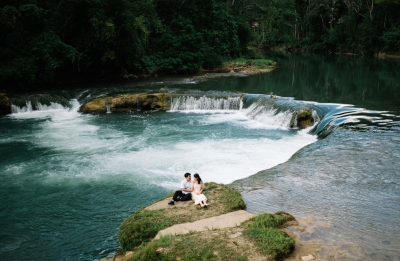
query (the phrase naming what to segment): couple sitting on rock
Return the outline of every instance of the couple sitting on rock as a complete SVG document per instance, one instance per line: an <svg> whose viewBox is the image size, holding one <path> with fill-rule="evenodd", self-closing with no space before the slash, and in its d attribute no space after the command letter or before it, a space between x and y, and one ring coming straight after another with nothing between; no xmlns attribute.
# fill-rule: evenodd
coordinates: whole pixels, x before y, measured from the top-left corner
<svg viewBox="0 0 400 261"><path fill-rule="evenodd" d="M206 196L202 193L205 187L203 182L200 177L198 173L194 174L194 180L192 183L191 178L191 174L189 173L185 173L184 175L185 179L181 182L181 190L177 190L174 194L172 199L168 204L173 206L175 201L187 201L192 199L195 203L193 204L199 204L203 207L209 206L208 205Z"/></svg>

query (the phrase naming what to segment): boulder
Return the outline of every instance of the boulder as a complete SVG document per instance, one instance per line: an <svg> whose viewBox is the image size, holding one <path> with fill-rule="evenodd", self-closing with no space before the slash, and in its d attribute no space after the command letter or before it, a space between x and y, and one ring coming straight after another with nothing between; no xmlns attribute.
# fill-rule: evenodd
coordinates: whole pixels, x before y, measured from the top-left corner
<svg viewBox="0 0 400 261"><path fill-rule="evenodd" d="M306 128L314 125L314 120L311 109L305 108L301 110L293 113L290 123L290 128L296 127L295 126L295 125L300 129L304 129Z"/></svg>
<svg viewBox="0 0 400 261"><path fill-rule="evenodd" d="M315 260L315 257L313 255L309 254L308 256L302 256L301 259L302 261L306 261Z"/></svg>
<svg viewBox="0 0 400 261"><path fill-rule="evenodd" d="M11 104L8 97L4 93L0 93L0 115L4 115L12 113L11 112Z"/></svg>
<svg viewBox="0 0 400 261"><path fill-rule="evenodd" d="M166 110L170 109L170 103L171 99L170 95L164 92L159 93L155 93L151 94L146 93L136 94L129 94L113 97L103 97L97 98L91 101L84 104L80 107L79 111L88 113L89 112L101 113L112 112L120 112L136 110L148 111L149 110Z"/></svg>

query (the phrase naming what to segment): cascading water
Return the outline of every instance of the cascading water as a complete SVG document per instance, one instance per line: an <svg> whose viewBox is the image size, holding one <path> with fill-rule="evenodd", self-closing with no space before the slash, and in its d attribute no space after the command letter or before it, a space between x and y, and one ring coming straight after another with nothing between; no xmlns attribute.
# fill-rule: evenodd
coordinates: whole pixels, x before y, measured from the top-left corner
<svg viewBox="0 0 400 261"><path fill-rule="evenodd" d="M82 114L77 111L80 105L77 100L71 100L70 107L57 106L41 107L37 110L20 109L26 111L14 113L2 119L7 124L0 124L3 135L0 140L1 150L18 151L18 157L1 161L0 193L5 196L7 212L0 212L1 227L9 227L0 232L5 244L0 253L1 259L16 258L23 261L25 255L33 260L43 258L50 260L66 259L73 260L84 254L86 260L112 255L118 248L116 230L123 219L139 208L165 195L176 187L185 172L199 172L204 180L227 184L235 180L245 178L261 169L269 168L286 161L299 149L315 141L316 137L303 132L296 132L269 125L247 116L243 107L243 96L180 98L173 101L176 107L167 112L142 113L134 111L127 113L113 113L111 118L100 114ZM44 239L49 240L58 251L37 245L35 253L27 254L33 243ZM35 219L29 218L35 212ZM50 221L48 217L56 217Z"/></svg>
<svg viewBox="0 0 400 261"><path fill-rule="evenodd" d="M31 101L27 101L29 102L26 102L26 106L22 107L16 106L18 105L11 104L11 109L12 113L30 112L34 109L32 109L32 105Z"/></svg>
<svg viewBox="0 0 400 261"><path fill-rule="evenodd" d="M380 92L370 96L371 103L349 106L344 104L357 97L357 80L362 79L362 89L377 90L373 84L381 76L368 69L370 78L360 68L340 66L341 70L335 70L313 57L314 69L303 70L310 67L310 63L302 63L295 75L293 67L286 71L283 65L273 73L239 78L225 77L214 81L170 78L157 81L129 82L77 91L65 92L65 97L35 94L34 100L28 95L12 100L13 114L0 117L0 193L2 200L0 211L0 260L98 260L105 257L112 257L120 247L117 237L117 230L123 219L142 207L150 204L176 189L185 172L200 173L205 182L213 181L235 187L241 192L250 213L284 211L293 214L300 223L302 219L313 220L299 235L300 240L315 240L326 248L318 253L318 260L331 259L333 254L339 260L399 260L400 210L397 206L399 201L400 123L399 110L390 111L384 97L392 97L399 88L387 87L397 81L386 82L386 90L382 88L384 79L380 78ZM173 100L170 111L130 112L108 114L86 114L77 112L80 105L95 98L124 93L156 92L166 85ZM316 126L303 130L288 128L292 113L305 107L312 108ZM340 85L330 85L329 91L317 83L328 74L334 79L340 78ZM276 100L266 95L272 91L280 93ZM177 92L193 99L178 98ZM360 108L372 106L376 111ZM62 106L51 108L51 102ZM352 77L342 77L348 71ZM357 72L363 72L362 77L356 77ZM336 252L331 251L331 246L336 247ZM49 107L40 107L39 103Z"/></svg>
<svg viewBox="0 0 400 261"><path fill-rule="evenodd" d="M186 111L207 110L211 111L218 110L226 110L241 111L245 116L258 122L274 128L288 128L294 112L298 109L306 107L307 103L303 102L299 102L289 98L281 97L278 100L269 98L269 95L250 95L242 94L234 97L229 96L224 98L218 97L210 97L202 96L198 97L192 96L179 96L171 99L171 111ZM315 124L319 122L319 117L316 111L312 109Z"/></svg>
<svg viewBox="0 0 400 261"><path fill-rule="evenodd" d="M34 110L31 101L29 101L25 104L27 105L23 107L16 106L18 105L11 104L12 113L20 113L36 111L44 111L53 110L64 109L66 108L62 105L55 102L51 102L50 105L41 104L40 102L37 102Z"/></svg>
<svg viewBox="0 0 400 261"><path fill-rule="evenodd" d="M236 97L228 97L224 98L208 97L204 96L200 97L186 96L180 96L171 99L171 111L180 110L239 110L243 107L242 96Z"/></svg>
<svg viewBox="0 0 400 261"><path fill-rule="evenodd" d="M106 113L111 113L111 99L109 98L107 98L105 102L106 109Z"/></svg>

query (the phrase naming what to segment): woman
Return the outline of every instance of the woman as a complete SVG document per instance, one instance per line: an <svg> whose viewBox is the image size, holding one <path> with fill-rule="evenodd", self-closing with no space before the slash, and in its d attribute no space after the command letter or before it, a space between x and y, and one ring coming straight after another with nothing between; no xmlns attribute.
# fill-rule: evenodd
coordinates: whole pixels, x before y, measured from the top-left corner
<svg viewBox="0 0 400 261"><path fill-rule="evenodd" d="M203 194L202 193L205 187L203 182L200 177L198 173L194 174L194 180L192 183L191 187L192 193L191 191L192 196L192 200L194 201L196 205L199 204L203 207L209 206L208 205L206 196Z"/></svg>

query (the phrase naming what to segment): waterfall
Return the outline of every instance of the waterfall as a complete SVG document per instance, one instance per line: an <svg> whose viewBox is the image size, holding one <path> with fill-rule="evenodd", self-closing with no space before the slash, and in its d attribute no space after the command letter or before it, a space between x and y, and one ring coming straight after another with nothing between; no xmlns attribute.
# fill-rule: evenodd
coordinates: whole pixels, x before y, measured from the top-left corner
<svg viewBox="0 0 400 261"><path fill-rule="evenodd" d="M105 104L107 112L107 113L111 113L111 100L112 99L108 98L105 100Z"/></svg>
<svg viewBox="0 0 400 261"><path fill-rule="evenodd" d="M16 106L18 105L11 104L11 109L12 113L16 113L29 112L33 111L32 106L32 105L31 101L27 101L29 102L26 102L26 106L21 108L22 107Z"/></svg>
<svg viewBox="0 0 400 261"><path fill-rule="evenodd" d="M171 110L241 110L243 104L241 96L235 97L218 98L202 96L203 97L183 96L178 97L171 99Z"/></svg>
<svg viewBox="0 0 400 261"><path fill-rule="evenodd" d="M19 107L18 105L11 104L11 109L12 113L23 113L37 111L43 111L54 110L65 109L68 107L65 107L62 105L58 103L52 102L51 101L49 105L41 104L40 102L36 102L35 106L33 106L31 101L27 101L26 104L26 106Z"/></svg>
<svg viewBox="0 0 400 261"><path fill-rule="evenodd" d="M142 109L142 105L141 107L142 102L141 99L141 95L138 95L137 98L137 111L141 111Z"/></svg>

